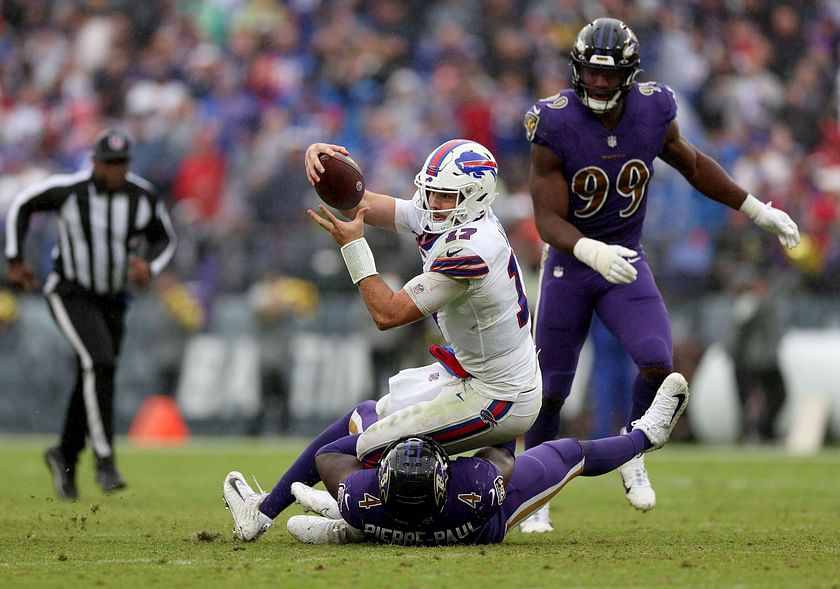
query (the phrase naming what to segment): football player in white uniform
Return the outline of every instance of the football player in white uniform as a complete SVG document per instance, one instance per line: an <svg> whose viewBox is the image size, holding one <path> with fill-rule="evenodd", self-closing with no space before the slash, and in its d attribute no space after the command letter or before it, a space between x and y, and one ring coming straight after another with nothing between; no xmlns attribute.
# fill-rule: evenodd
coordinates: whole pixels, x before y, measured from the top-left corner
<svg viewBox="0 0 840 589"><path fill-rule="evenodd" d="M341 221L322 204L320 215L311 210L307 213L338 242L351 276L377 326L382 330L402 326L431 315L435 318L448 346L433 346L432 353L439 361L427 366L402 371L389 380L389 393L377 402L378 421L363 432L357 443L357 456L365 463L374 464L387 444L405 435L423 434L432 437L453 453L511 441L531 427L540 406L541 382L531 330L531 323L519 265L502 227L490 207L496 196L498 165L489 150L475 142L457 138L439 145L428 157L415 180L417 190L410 201L368 191L355 208L341 211L350 221ZM423 272L394 292L377 273L373 255L364 238L363 223L415 236L423 262ZM305 163L310 182L316 183L324 169L318 157L322 153L349 153L341 146L316 142L306 150Z"/></svg>
<svg viewBox="0 0 840 589"><path fill-rule="evenodd" d="M433 315L449 345L433 345L431 351L438 361L425 367L403 370L389 380L389 393L377 401L365 401L327 427L304 451L267 494L253 490L238 470L228 473L223 483L223 495L233 518L236 538L254 541L272 526L274 519L295 500L290 487L295 481L313 485L320 479L314 460L319 450L354 455L366 466L375 466L389 443L409 435L430 435L451 454L496 445L514 454L516 439L532 426L541 406L542 389L527 302L517 261L503 229L489 207L496 196L497 161L481 144L465 140L451 140L432 151L416 178L417 191L411 201L366 191L358 206L341 212L351 221L341 221L322 205L320 215L310 209L307 213L339 243L346 265L376 325L382 330L402 326ZM364 238L364 224L415 235L423 261L423 271L394 293L377 272L372 252ZM341 146L316 142L305 153L306 172L314 186L324 171L318 154L349 153Z"/></svg>

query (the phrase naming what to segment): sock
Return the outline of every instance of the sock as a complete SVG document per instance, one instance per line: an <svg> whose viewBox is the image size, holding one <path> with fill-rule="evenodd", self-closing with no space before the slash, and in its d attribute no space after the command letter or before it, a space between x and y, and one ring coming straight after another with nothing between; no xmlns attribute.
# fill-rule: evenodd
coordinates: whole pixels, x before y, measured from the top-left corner
<svg viewBox="0 0 840 589"><path fill-rule="evenodd" d="M560 410L550 410L543 407L540 411L536 420L530 429L525 435L525 448L528 449L536 446L544 442L553 440L557 437L560 427Z"/></svg>
<svg viewBox="0 0 840 589"><path fill-rule="evenodd" d="M310 443L275 485L271 492L263 501L259 508L262 513L274 519L285 509L295 501L290 489L292 483L298 481L311 486L321 481L315 463L315 457L318 450L325 445L348 436L348 424L355 411L362 419L363 423L371 418L371 405L375 414L375 401L366 401L328 426L314 441Z"/></svg>
<svg viewBox="0 0 840 589"><path fill-rule="evenodd" d="M627 434L580 442L584 451L585 461L582 476L598 476L614 470L642 452L653 446L642 431L635 430Z"/></svg>
<svg viewBox="0 0 840 589"><path fill-rule="evenodd" d="M626 425L628 432L632 429L631 423L639 418L647 411L664 379L649 380L644 379L640 373L635 380L632 389L632 409Z"/></svg>
<svg viewBox="0 0 840 589"><path fill-rule="evenodd" d="M338 439L322 447L316 452L316 456L325 453L340 453L350 455L355 457L357 453L357 444L360 434L351 434Z"/></svg>

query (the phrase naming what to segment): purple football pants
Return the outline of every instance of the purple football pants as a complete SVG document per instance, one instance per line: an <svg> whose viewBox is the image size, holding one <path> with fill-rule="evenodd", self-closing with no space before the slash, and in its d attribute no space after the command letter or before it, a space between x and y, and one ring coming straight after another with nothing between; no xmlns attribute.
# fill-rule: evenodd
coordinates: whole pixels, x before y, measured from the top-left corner
<svg viewBox="0 0 840 589"><path fill-rule="evenodd" d="M662 368L670 371L673 363L672 337L668 313L644 254L634 264L639 274L633 284L615 285L608 282L598 273L573 257L551 248L543 270L536 316L535 338L543 381L543 398L562 402L569 396L580 353L586 339L594 311L625 348L638 368ZM646 382L639 376L633 388L633 408L628 422L640 417L651 403L660 382ZM528 448L556 436L556 432L543 435L543 439L528 440Z"/></svg>
<svg viewBox="0 0 840 589"><path fill-rule="evenodd" d="M517 457L512 479L505 485L506 495L499 510L484 527L476 543L492 543L501 542L507 532L547 502L577 476L600 476L617 468L636 455L650 448L651 444L642 431L636 430L626 435L614 436L595 440L579 441L568 438L550 441L528 450Z"/></svg>

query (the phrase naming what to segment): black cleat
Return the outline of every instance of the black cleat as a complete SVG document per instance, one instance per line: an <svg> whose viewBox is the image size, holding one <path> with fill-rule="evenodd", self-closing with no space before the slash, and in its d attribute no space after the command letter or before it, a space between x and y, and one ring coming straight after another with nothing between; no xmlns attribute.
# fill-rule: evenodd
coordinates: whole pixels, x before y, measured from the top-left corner
<svg viewBox="0 0 840 589"><path fill-rule="evenodd" d="M103 491L108 492L119 490L126 487L126 483L116 468L113 457L96 458L96 479Z"/></svg>
<svg viewBox="0 0 840 589"><path fill-rule="evenodd" d="M44 455L46 463L52 475L55 489L59 498L69 500L77 500L78 494L75 479L75 463L71 464L63 454L58 446L47 448Z"/></svg>

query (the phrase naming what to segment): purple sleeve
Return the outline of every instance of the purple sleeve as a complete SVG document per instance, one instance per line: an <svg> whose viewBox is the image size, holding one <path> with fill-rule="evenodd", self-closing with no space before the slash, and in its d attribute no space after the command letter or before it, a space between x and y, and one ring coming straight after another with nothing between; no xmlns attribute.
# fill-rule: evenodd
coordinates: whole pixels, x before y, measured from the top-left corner
<svg viewBox="0 0 840 589"><path fill-rule="evenodd" d="M677 107L676 98L672 90L669 86L657 82L656 85L662 89L661 96L662 106L662 110L667 121L669 122L675 118L677 113Z"/></svg>
<svg viewBox="0 0 840 589"><path fill-rule="evenodd" d="M379 493L376 477L377 473L376 469L364 469L351 474L339 485L337 494L340 513L347 523L363 531L372 509L381 507L381 502L378 497Z"/></svg>
<svg viewBox="0 0 840 589"><path fill-rule="evenodd" d="M562 150L562 145L555 138L563 136L566 124L563 113L570 100L576 99L573 93L562 92L554 96L538 101L526 112L524 122L527 139L531 142L548 148L555 152L560 159L565 159Z"/></svg>

